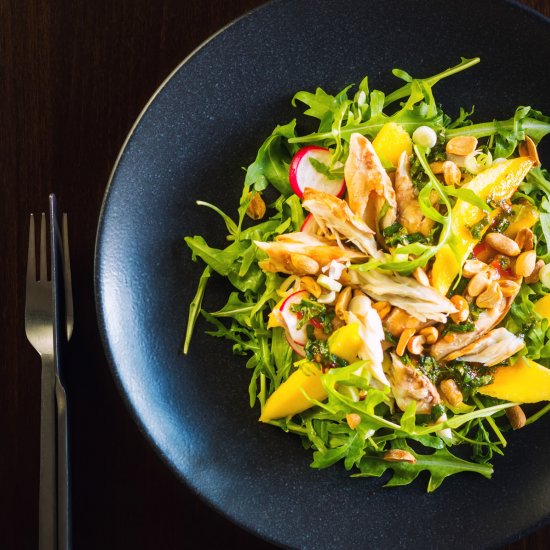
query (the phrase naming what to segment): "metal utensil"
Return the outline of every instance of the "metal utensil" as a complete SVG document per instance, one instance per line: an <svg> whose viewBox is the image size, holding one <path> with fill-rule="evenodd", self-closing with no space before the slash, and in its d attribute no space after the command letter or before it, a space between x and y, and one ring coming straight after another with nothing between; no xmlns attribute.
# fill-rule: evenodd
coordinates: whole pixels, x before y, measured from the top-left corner
<svg viewBox="0 0 550 550"><path fill-rule="evenodd" d="M67 400L61 377L61 367L64 344L71 338L74 322L68 231L67 215L63 213L62 224L62 236L59 233L56 195L52 194L49 198L50 202L50 210L52 246L52 275L54 299L54 336L55 376L55 393L57 424L57 520L58 550L65 550L70 549L69 482L68 439Z"/></svg>
<svg viewBox="0 0 550 550"><path fill-rule="evenodd" d="M46 222L45 214L42 213L40 227L39 278L36 273L35 226L34 214L30 215L26 284L25 327L27 338L35 349L40 354L42 363L41 378L40 456L39 509L39 550L53 550L57 544L56 521L56 489L55 406L54 389L55 381L53 303L52 284L47 275L47 255Z"/></svg>

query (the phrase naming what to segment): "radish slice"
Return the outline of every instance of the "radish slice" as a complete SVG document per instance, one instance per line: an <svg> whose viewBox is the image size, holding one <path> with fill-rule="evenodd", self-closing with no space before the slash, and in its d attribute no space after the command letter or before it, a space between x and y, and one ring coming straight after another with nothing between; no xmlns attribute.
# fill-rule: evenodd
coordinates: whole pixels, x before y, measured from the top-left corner
<svg viewBox="0 0 550 550"><path fill-rule="evenodd" d="M300 229L301 232L312 235L316 235L319 229L319 225L314 218L313 214L309 213L306 217Z"/></svg>
<svg viewBox="0 0 550 550"><path fill-rule="evenodd" d="M284 301L279 310L285 326L287 334L287 339L300 346L305 346L307 339L307 329L306 324L299 329L297 327L299 321L297 313L291 311L291 306L300 303L303 299L307 299L309 296L309 292L305 290L301 290L292 294Z"/></svg>
<svg viewBox="0 0 550 550"><path fill-rule="evenodd" d="M293 341L289 334L286 330L285 334L287 341L289 345L296 353L302 357L306 357L305 347Z"/></svg>
<svg viewBox="0 0 550 550"><path fill-rule="evenodd" d="M293 158L290 165L289 172L289 178L292 189L302 199L304 189L308 187L334 195L338 197L342 196L345 190L345 183L344 179L330 179L316 170L310 161L312 158L328 166L331 158L331 154L329 150L325 148L317 146L308 146L299 150Z"/></svg>

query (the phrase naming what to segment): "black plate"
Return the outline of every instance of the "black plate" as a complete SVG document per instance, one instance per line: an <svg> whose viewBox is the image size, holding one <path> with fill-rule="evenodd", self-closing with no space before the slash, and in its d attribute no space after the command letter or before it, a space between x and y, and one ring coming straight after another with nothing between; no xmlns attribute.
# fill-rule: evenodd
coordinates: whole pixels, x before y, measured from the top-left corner
<svg viewBox="0 0 550 550"><path fill-rule="evenodd" d="M260 144L276 124L288 122L296 113L289 103L294 91L322 86L331 93L369 74L371 87L390 90L400 83L389 72L396 66L416 76L428 76L457 63L461 57L481 56L482 64L438 84L435 95L450 113L476 105L475 118L510 117L517 105L531 105L550 114L550 26L547 20L513 3L471 0L456 2L413 0L360 1L290 0L272 3L249 14L221 32L178 67L147 106L125 144L108 188L98 230L96 266L97 306L101 330L115 378L139 424L177 474L212 505L240 525L273 542L294 547L428 547L465 548L497 545L542 524L550 513L550 418L512 435L504 459L497 458L493 480L467 474L449 478L435 494L425 494L425 477L405 488L383 489L381 479L353 479L339 466L323 471L310 470L311 452L303 450L299 439L258 423L258 410L248 408L248 377L243 358L232 356L229 343L204 335L205 323L198 324L189 356L180 354L189 303L203 267L192 262L182 236L202 233L211 245L222 246L225 229L217 215L194 204L197 199L213 202L226 211L235 213L243 177L242 167L251 163ZM211 310L222 305L228 289L218 281L209 286L205 308ZM544 162L550 163L548 143L542 151Z"/></svg>

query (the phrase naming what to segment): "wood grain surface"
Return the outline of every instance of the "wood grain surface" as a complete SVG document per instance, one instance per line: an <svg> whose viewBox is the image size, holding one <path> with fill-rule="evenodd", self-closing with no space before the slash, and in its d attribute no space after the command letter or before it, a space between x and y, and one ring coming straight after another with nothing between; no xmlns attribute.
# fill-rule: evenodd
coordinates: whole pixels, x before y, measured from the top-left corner
<svg viewBox="0 0 550 550"><path fill-rule="evenodd" d="M145 103L171 70L207 37L243 13L263 3L258 0L0 0L0 156L1 184L0 219L3 236L0 240L1 312L0 431L3 440L0 449L0 548L37 548L40 361L24 335L24 280L29 213L46 210L48 193L56 192L61 209L69 214L76 320L67 360L78 376L68 373L67 390L72 405L70 455L73 471L72 499L74 549L222 548L238 545L244 548L272 548L215 513L176 479L139 431L115 387L103 353L96 324L93 285L93 264L96 227L104 190L121 144ZM540 550L550 548L550 527L546 527L509 546L506 550ZM550 0L524 0L527 4L550 17Z"/></svg>

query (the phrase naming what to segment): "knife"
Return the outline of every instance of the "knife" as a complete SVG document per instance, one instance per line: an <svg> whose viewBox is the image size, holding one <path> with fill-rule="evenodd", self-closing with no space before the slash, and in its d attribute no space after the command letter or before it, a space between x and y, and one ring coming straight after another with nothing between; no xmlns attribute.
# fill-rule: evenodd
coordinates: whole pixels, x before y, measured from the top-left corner
<svg viewBox="0 0 550 550"><path fill-rule="evenodd" d="M57 544L58 550L70 550L69 484L68 437L67 403L66 394L62 380L62 371L63 353L72 332L72 302L69 259L68 250L68 242L66 230L66 219L64 215L64 224L63 239L59 229L57 203L56 196L52 193L49 197L52 265L51 276L53 291L54 335L55 398L56 406L57 442ZM67 309L70 304L70 313Z"/></svg>

